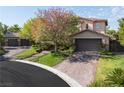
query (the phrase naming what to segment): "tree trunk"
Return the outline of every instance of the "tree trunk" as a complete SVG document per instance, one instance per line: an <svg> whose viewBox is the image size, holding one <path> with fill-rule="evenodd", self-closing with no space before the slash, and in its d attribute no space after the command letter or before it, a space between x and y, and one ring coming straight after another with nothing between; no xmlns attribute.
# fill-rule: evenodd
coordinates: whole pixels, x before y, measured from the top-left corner
<svg viewBox="0 0 124 93"><path fill-rule="evenodd" d="M2 49L2 45L0 41L0 49Z"/></svg>
<svg viewBox="0 0 124 93"><path fill-rule="evenodd" d="M57 52L58 52L58 47L56 42L54 45L54 51Z"/></svg>

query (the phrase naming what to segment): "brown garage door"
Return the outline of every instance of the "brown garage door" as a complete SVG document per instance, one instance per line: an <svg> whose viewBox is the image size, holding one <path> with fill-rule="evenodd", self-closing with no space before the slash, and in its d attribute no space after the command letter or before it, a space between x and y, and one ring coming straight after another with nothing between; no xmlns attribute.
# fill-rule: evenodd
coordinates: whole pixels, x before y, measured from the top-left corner
<svg viewBox="0 0 124 93"><path fill-rule="evenodd" d="M21 39L21 46L30 46L30 44L29 40L23 39Z"/></svg>
<svg viewBox="0 0 124 93"><path fill-rule="evenodd" d="M18 46L19 45L18 40L19 39L8 39L8 46Z"/></svg>
<svg viewBox="0 0 124 93"><path fill-rule="evenodd" d="M101 50L101 48L102 40L100 39L76 39L75 41L76 47L76 51L97 51Z"/></svg>

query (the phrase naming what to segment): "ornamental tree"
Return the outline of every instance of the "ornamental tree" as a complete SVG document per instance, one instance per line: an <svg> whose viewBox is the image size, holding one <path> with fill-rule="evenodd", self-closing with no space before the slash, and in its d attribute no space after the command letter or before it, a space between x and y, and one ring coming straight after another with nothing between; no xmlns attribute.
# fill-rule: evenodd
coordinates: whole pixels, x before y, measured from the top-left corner
<svg viewBox="0 0 124 93"><path fill-rule="evenodd" d="M20 34L21 38L25 39L29 39L31 42L32 38L31 32L32 22L33 24L32 20L33 19L29 20L24 24L24 25L21 31L20 30Z"/></svg>
<svg viewBox="0 0 124 93"><path fill-rule="evenodd" d="M45 31L44 35L48 37L45 37L48 39L46 40L52 41L54 44L54 51L57 52L59 47L59 45L68 45L70 42L70 35L78 31L77 24L78 26L78 17L72 12L64 9L58 8L50 8L52 9L44 10L39 10L37 14L38 16L38 18L40 18L44 20L45 24Z"/></svg>

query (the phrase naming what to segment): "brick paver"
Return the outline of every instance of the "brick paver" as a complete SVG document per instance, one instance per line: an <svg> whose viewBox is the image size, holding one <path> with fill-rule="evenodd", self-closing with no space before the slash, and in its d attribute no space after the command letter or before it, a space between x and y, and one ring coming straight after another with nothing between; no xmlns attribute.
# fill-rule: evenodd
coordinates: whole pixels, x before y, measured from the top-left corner
<svg viewBox="0 0 124 93"><path fill-rule="evenodd" d="M68 59L65 60L61 63L54 67L55 68L65 73L74 79L78 82L83 86L85 86L83 87L87 86L94 80L96 71L96 67L98 58L94 59L87 60L89 61L87 62L84 61L80 62L76 61L78 62L72 62Z"/></svg>

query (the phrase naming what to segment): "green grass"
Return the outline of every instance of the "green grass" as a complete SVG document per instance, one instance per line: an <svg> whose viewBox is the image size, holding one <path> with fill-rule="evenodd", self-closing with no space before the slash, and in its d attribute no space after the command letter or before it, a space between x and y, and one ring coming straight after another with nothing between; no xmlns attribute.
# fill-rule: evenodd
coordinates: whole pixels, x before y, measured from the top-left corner
<svg viewBox="0 0 124 93"><path fill-rule="evenodd" d="M112 52L103 50L99 52L101 56L102 55L110 55L110 56L114 55Z"/></svg>
<svg viewBox="0 0 124 93"><path fill-rule="evenodd" d="M96 81L97 86L101 85L102 87L102 83L104 83L105 78L109 72L110 74L111 70L112 72L114 68L120 68L124 69L124 55L113 55L113 56L106 58L100 58L99 62L97 66Z"/></svg>
<svg viewBox="0 0 124 93"><path fill-rule="evenodd" d="M21 53L16 56L17 59L24 59L30 57L35 54L37 53L35 49L33 48L31 48Z"/></svg>
<svg viewBox="0 0 124 93"><path fill-rule="evenodd" d="M40 57L34 59L31 61L37 62L41 64L47 65L52 67L53 66L54 66L60 63L60 61L61 63L64 58L62 55L57 55L53 53L49 53L49 54L44 55Z"/></svg>

